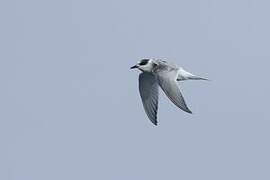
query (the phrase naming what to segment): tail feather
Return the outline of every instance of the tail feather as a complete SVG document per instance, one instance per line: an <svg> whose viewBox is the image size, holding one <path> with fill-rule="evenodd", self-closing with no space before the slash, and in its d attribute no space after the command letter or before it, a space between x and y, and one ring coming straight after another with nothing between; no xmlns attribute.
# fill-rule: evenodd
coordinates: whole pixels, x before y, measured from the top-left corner
<svg viewBox="0 0 270 180"><path fill-rule="evenodd" d="M180 70L179 68L179 75L178 73L177 81L188 80L205 80L209 81L209 79L194 75L188 72L181 68Z"/></svg>
<svg viewBox="0 0 270 180"><path fill-rule="evenodd" d="M209 81L209 79L197 76L190 77L191 80L205 80Z"/></svg>

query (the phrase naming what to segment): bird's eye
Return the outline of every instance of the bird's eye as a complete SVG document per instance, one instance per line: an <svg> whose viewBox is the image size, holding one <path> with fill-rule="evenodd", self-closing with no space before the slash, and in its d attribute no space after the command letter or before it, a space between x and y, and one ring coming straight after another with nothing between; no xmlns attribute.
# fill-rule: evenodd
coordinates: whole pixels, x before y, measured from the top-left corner
<svg viewBox="0 0 270 180"><path fill-rule="evenodd" d="M141 65L146 65L148 62L148 60L143 60L138 64Z"/></svg>

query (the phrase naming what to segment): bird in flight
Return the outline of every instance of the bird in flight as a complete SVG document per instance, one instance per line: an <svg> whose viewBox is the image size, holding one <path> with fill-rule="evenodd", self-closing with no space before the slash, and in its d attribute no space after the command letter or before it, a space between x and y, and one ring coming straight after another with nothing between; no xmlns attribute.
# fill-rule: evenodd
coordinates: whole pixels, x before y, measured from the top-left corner
<svg viewBox="0 0 270 180"><path fill-rule="evenodd" d="M178 107L184 111L188 113L192 113L190 109L187 106L178 86L177 81L192 80L208 80L208 79L197 76L190 73L186 71L182 68L162 60L156 59L143 59L129 69L134 69L136 68L142 71L139 76L139 90L143 105L145 111L148 117L154 125L157 125L158 98L159 94L159 85L170 100Z"/></svg>

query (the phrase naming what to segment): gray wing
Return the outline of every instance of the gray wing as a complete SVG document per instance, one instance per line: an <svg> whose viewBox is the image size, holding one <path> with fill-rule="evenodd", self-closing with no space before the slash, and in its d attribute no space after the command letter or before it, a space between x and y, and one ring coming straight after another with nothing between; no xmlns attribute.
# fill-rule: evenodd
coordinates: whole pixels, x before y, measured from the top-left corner
<svg viewBox="0 0 270 180"><path fill-rule="evenodd" d="M157 119L158 101L158 84L155 76L149 73L141 73L139 76L139 88L140 94L144 108L145 111L148 117L151 121L153 124L157 125Z"/></svg>
<svg viewBox="0 0 270 180"><path fill-rule="evenodd" d="M176 80L178 75L178 70L176 69L172 70L168 70L170 71L163 70L156 72L157 76L157 79L160 86L170 100L178 107L184 111L190 113L192 113L187 106L183 97L181 93Z"/></svg>

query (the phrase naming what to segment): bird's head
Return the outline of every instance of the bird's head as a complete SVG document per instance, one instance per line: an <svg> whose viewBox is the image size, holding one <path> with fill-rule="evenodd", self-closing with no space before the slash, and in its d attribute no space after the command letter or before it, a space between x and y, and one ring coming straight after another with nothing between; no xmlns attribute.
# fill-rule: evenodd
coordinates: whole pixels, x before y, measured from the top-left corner
<svg viewBox="0 0 270 180"><path fill-rule="evenodd" d="M130 68L131 69L137 68L138 69L144 72L151 72L155 66L156 65L153 60L154 59L143 59L141 60L135 65Z"/></svg>

